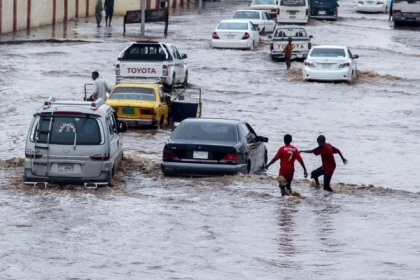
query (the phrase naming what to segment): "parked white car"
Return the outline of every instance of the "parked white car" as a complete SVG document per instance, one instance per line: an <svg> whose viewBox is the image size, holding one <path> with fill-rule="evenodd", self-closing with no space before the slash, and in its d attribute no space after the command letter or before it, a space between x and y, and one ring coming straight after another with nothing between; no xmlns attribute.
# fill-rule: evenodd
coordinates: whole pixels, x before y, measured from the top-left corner
<svg viewBox="0 0 420 280"><path fill-rule="evenodd" d="M214 31L212 35L211 46L213 48L224 48L241 49L245 49L254 50L260 43L260 35L257 26L251 22L247 20L224 20L219 22Z"/></svg>
<svg viewBox="0 0 420 280"><path fill-rule="evenodd" d="M250 9L255 10L263 10L267 12L270 18L271 18L276 21L277 21L277 16L279 12L279 8L277 4L277 0L252 0L251 4L250 5Z"/></svg>
<svg viewBox="0 0 420 280"><path fill-rule="evenodd" d="M358 0L357 3L356 11L359 12L378 13L384 13L386 12L388 8L389 2L388 0Z"/></svg>
<svg viewBox="0 0 420 280"><path fill-rule="evenodd" d="M333 81L345 81L352 82L357 76L357 66L355 60L360 56L351 54L350 49L344 46L316 46L311 49L307 58L304 62L303 71L303 79L306 81L310 80Z"/></svg>
<svg viewBox="0 0 420 280"><path fill-rule="evenodd" d="M270 19L267 13L267 12L259 10L236 10L232 16L232 19L239 19L248 20L258 27L258 31L259 30L261 35L263 35L267 33L272 33L274 30L276 26L276 22L272 19Z"/></svg>

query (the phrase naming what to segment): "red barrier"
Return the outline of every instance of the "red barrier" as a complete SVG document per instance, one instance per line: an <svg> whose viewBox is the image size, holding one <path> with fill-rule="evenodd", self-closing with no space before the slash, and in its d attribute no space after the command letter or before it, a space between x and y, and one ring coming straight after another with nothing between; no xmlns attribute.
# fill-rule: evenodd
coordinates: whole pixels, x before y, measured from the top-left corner
<svg viewBox="0 0 420 280"><path fill-rule="evenodd" d="M86 0L86 16L84 17L88 18L89 16L89 0Z"/></svg>
<svg viewBox="0 0 420 280"><path fill-rule="evenodd" d="M17 0L14 0L13 5L13 32L16 32L17 30Z"/></svg>
<svg viewBox="0 0 420 280"><path fill-rule="evenodd" d="M2 0L0 0L0 34L2 34L2 20L3 16L2 9Z"/></svg>
<svg viewBox="0 0 420 280"><path fill-rule="evenodd" d="M76 8L75 14L75 18L78 18L79 16L78 12L79 10L79 0L76 0L75 6L76 4L75 10Z"/></svg>
<svg viewBox="0 0 420 280"><path fill-rule="evenodd" d="M52 14L53 12L52 17L52 25L55 25L56 21L56 0L53 0L53 9Z"/></svg>
<svg viewBox="0 0 420 280"><path fill-rule="evenodd" d="M67 21L68 19L68 0L64 0L64 21Z"/></svg>

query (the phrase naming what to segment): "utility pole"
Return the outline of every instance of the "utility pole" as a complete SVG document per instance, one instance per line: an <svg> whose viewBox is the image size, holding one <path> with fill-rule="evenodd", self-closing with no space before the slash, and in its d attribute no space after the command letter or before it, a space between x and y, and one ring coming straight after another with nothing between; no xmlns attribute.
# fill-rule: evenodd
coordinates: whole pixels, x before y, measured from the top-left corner
<svg viewBox="0 0 420 280"><path fill-rule="evenodd" d="M145 35L145 22L146 12L145 14L146 8L146 0L141 0L141 36L144 37Z"/></svg>

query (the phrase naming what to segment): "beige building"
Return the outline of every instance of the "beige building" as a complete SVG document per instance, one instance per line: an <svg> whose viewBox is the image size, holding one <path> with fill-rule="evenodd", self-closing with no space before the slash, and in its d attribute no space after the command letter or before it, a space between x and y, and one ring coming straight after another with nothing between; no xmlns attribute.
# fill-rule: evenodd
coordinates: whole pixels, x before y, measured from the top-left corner
<svg viewBox="0 0 420 280"><path fill-rule="evenodd" d="M77 18L81 18L93 16L95 12L95 7L97 0L0 0L0 34L9 33L41 26L53 24ZM142 0L114 0L114 15L119 16L124 15L126 10L140 10ZM170 8L176 8L180 6L189 5L193 1L187 0L167 0L166 6ZM162 3L166 0L146 0L146 9L151 9L160 8Z"/></svg>

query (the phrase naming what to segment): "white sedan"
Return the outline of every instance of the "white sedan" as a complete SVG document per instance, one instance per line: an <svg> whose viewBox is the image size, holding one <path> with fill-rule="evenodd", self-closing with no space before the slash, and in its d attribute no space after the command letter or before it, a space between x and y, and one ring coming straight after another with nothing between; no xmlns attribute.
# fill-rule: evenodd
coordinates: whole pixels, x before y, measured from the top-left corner
<svg viewBox="0 0 420 280"><path fill-rule="evenodd" d="M312 80L331 81L343 81L352 82L357 76L357 66L355 60L360 56L351 54L350 49L344 46L314 46L310 51L304 63L303 70L303 79L306 81Z"/></svg>
<svg viewBox="0 0 420 280"><path fill-rule="evenodd" d="M356 11L359 12L378 13L384 13L386 12L388 8L389 2L388 0L358 0L357 3Z"/></svg>
<svg viewBox="0 0 420 280"><path fill-rule="evenodd" d="M224 20L219 22L214 31L212 35L211 46L213 48L228 48L245 49L254 50L260 43L260 35L257 26L251 22L247 20Z"/></svg>
<svg viewBox="0 0 420 280"><path fill-rule="evenodd" d="M243 19L251 21L251 22L257 26L259 30L261 35L263 35L267 33L272 33L274 30L276 26L276 22L272 19L270 19L266 11L256 10L236 10L232 16L232 19Z"/></svg>

